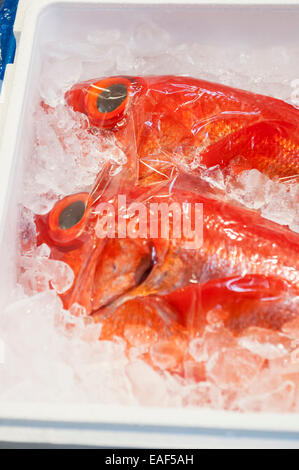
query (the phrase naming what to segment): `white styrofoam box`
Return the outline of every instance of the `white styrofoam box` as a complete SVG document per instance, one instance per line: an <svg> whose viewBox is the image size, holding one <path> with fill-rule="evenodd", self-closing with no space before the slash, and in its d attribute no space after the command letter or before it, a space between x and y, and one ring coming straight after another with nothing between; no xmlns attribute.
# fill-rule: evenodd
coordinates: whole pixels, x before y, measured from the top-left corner
<svg viewBox="0 0 299 470"><path fill-rule="evenodd" d="M15 24L15 30L18 40L16 60L6 76L0 103L2 115L3 135L0 157L0 251L1 267L6 273L6 282L1 281L0 292L0 305L4 301L9 284L14 278L14 263L6 247L15 230L14 212L16 189L22 176L22 159L32 144L32 133L31 118L37 91L37 84L44 47L49 40L63 41L86 37L87 30L102 26L129 29L141 21L152 20L167 29L178 42L192 39L209 44L220 44L225 48L236 42L253 45L299 44L299 0L292 0L282 4L278 0L242 2L226 1L208 2L189 0L187 4L168 0L167 5L154 0L144 1L131 0L122 5L110 1L82 0L21 0ZM198 409L160 409L154 408L88 405L0 403L0 441L22 441L109 446L171 447L299 447L299 421L297 415L268 413L238 413Z"/></svg>

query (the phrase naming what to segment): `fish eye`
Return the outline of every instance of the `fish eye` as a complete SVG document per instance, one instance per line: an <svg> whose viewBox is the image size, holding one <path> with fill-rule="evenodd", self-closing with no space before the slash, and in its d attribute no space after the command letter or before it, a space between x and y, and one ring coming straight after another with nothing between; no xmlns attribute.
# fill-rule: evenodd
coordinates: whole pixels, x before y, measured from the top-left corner
<svg viewBox="0 0 299 470"><path fill-rule="evenodd" d="M129 102L130 98L133 94L132 82L128 79L123 77L114 77L99 81L90 85L85 96L85 110L90 122L94 126L106 129L112 129L125 115Z"/></svg>
<svg viewBox="0 0 299 470"><path fill-rule="evenodd" d="M123 102L127 96L127 88L124 84L120 83L116 83L104 89L99 95L97 101L97 107L100 113L109 113L115 111Z"/></svg>
<svg viewBox="0 0 299 470"><path fill-rule="evenodd" d="M79 222L82 218L84 214L86 209L86 205L84 201L80 200L79 200L69 204L68 206L63 209L59 216L59 227L63 230L67 230L78 224Z"/></svg>
<svg viewBox="0 0 299 470"><path fill-rule="evenodd" d="M91 201L89 193L79 193L77 194L68 196L57 202L48 215L48 225L49 235L53 241L60 245L67 245L79 237L82 233L84 229L87 214Z"/></svg>

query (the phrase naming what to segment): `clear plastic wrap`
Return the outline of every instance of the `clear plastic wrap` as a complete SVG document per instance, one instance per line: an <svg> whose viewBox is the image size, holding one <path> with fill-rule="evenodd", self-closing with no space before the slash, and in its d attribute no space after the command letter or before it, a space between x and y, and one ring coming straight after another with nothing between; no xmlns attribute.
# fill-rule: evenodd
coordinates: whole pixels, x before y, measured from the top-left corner
<svg viewBox="0 0 299 470"><path fill-rule="evenodd" d="M285 323L296 318L299 281L299 236L285 227L263 218L259 214L231 201L225 201L226 194L209 186L200 172L213 166L236 175L246 170L255 169L273 179L297 179L299 167L299 149L298 142L299 110L281 101L186 77L164 76L131 78L122 76L79 83L66 93L66 102L74 111L86 114L89 124L84 131L93 137L102 134L109 140L114 139L126 159L120 166L108 161L98 175L91 192L71 194L58 201L48 214L35 216L38 247L50 247L49 263L53 260L64 263L63 278L71 278L60 288L59 281L51 279L52 285L60 295L65 309L74 309L102 324L100 339L109 340L119 337L126 342L128 352L138 344L145 359L155 366L184 376L186 362L190 371L192 360L188 347L191 340L201 338L207 325L217 329L223 327L237 339L247 331L279 331ZM258 360L260 368L265 367L264 358ZM70 267L74 277L67 272Z"/></svg>
<svg viewBox="0 0 299 470"><path fill-rule="evenodd" d="M299 258L298 210L299 140L299 110L290 104L277 99L190 77L170 75L140 76L119 75L80 82L69 88L59 104L53 98L39 102L37 116L49 123L47 136L37 128L37 147L44 157L37 162L44 182L53 162L44 150L52 145L52 152L62 156L64 171L47 183L47 191L40 200L33 196L31 182L27 184L21 219L21 253L17 280L36 305L48 301L55 313L55 327L72 341L80 339L97 346L83 357L105 357L108 364L120 364L100 376L102 382L118 374L120 378L110 387L115 391L120 386L115 401L130 402L128 388L140 403L194 405L244 410L271 409L297 410L299 378L298 356ZM145 389L156 383L157 396L146 399ZM89 369L89 377L98 372Z"/></svg>

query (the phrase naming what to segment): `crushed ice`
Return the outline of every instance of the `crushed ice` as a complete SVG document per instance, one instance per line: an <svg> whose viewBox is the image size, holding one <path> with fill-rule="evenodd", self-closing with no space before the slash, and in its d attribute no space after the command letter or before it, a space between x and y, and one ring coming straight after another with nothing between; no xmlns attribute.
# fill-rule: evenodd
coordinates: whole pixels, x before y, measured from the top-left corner
<svg viewBox="0 0 299 470"><path fill-rule="evenodd" d="M106 138L86 132L87 124L87 116L75 112L63 104L59 104L54 108L50 108L44 105L38 107L34 116L35 134L35 146L32 153L28 156L23 187L22 204L36 214L44 214L48 212L57 200L67 195L78 192L88 192L91 188L99 171L108 160L114 162L118 167L126 163L126 158L121 149L117 147L112 137ZM32 168L36 169L33 173Z"/></svg>
<svg viewBox="0 0 299 470"><path fill-rule="evenodd" d="M253 209L260 212L262 216L279 224L288 226L293 231L299 233L299 177L276 181L274 181L256 169L245 170L236 175L228 169L225 175L217 166L210 169L204 168L200 168L201 177L205 180L212 186L224 191L227 198L236 201L250 209Z"/></svg>
<svg viewBox="0 0 299 470"><path fill-rule="evenodd" d="M19 262L19 284L11 294L12 301L0 314L0 337L5 347L5 361L0 366L0 400L112 403L170 406L205 406L219 409L299 411L299 319L294 319L285 324L280 332L254 327L248 328L237 339L218 320L215 312L210 312L203 336L190 341L189 354L192 360L185 361L185 378L169 374L166 369L169 358L163 354L163 344L151 349L151 359L157 367L153 368L141 358L145 346L135 342L128 356L125 352L125 342L117 337L114 341L98 341L102 324L94 324L80 305L74 303L69 312L64 310L58 294L67 291L73 281L73 272L65 263L50 259L50 248L44 244L37 248L33 214L46 214L56 201L68 194L90 189L99 171L107 160L112 160L121 167L127 159L113 140L86 133L86 116L74 112L64 104L64 92L76 82L96 77L123 74L185 74L277 97L299 106L299 73L298 50L279 47L264 50L231 48L224 53L223 48L197 44L174 44L169 34L153 24L140 24L130 36L115 30L91 31L84 42L48 45L40 78L40 99L34 115L34 149L27 155L24 182L20 196L21 206L20 232L23 254ZM273 182L256 170L244 171L235 179L225 177L217 168L202 174L206 179L246 206L258 210L266 217L299 232L298 212L299 190L296 182ZM127 328L126 335L132 336L133 332Z"/></svg>

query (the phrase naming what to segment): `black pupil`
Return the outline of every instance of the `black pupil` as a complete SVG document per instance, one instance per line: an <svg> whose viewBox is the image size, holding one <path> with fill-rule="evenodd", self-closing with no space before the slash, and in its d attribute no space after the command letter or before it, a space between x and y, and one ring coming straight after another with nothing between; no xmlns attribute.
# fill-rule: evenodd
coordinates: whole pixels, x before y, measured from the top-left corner
<svg viewBox="0 0 299 470"><path fill-rule="evenodd" d="M123 84L114 84L109 87L103 90L98 97L97 106L98 110L102 113L107 113L111 112L115 110L120 106L127 96L127 87Z"/></svg>
<svg viewBox="0 0 299 470"><path fill-rule="evenodd" d="M82 218L84 214L85 210L86 207L84 202L82 201L75 201L67 206L61 213L59 217L59 226L62 230L66 230L71 228L77 224Z"/></svg>

